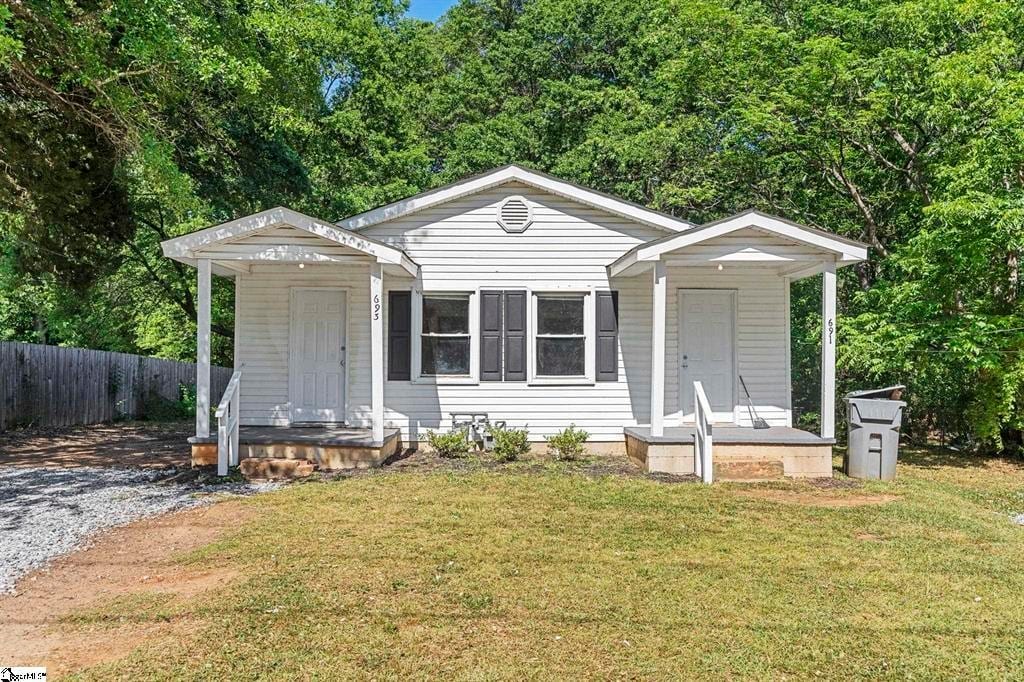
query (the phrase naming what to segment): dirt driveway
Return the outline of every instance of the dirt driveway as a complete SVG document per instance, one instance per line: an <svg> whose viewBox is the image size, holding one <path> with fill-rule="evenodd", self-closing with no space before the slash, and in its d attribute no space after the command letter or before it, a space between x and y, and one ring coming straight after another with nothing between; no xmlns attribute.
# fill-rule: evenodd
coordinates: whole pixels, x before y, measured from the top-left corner
<svg viewBox="0 0 1024 682"><path fill-rule="evenodd" d="M125 422L71 427L62 429L14 431L0 434L0 466L8 465L42 467L114 467L151 468L188 467L190 462L190 454L187 438L194 434L194 426L190 423Z"/></svg>
<svg viewBox="0 0 1024 682"><path fill-rule="evenodd" d="M109 623L102 627L76 627L67 617L118 598L161 598L173 603L228 584L235 574L216 566L190 567L177 563L176 557L212 542L242 524L253 509L236 500L227 501L147 519L97 535L89 548L65 556L20 582L17 596L0 596L0 662L24 666L45 666L51 675L67 673L120 657L151 638L174 633L176 628L188 629L187 619L143 626Z"/></svg>
<svg viewBox="0 0 1024 682"><path fill-rule="evenodd" d="M230 582L232 576L214 568L185 568L174 560L188 550L208 544L244 521L249 510L237 496L273 488L215 479L189 470L188 436L192 434L193 424L128 422L0 434L0 663L48 667L50 674L72 671L121 656L146 639L183 625L171 622L147 629L123 626L74 628L66 620L69 615L111 599L159 596L163 599L183 599Z"/></svg>

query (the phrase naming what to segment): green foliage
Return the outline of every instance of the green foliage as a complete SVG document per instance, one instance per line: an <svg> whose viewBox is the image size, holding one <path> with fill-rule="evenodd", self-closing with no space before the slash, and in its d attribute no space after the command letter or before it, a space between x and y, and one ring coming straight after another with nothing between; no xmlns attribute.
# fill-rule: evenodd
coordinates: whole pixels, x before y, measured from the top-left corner
<svg viewBox="0 0 1024 682"><path fill-rule="evenodd" d="M432 430L427 430L427 438L430 445L441 457L450 458L462 457L469 453L470 449L470 443L467 429L460 429L444 433L439 433Z"/></svg>
<svg viewBox="0 0 1024 682"><path fill-rule="evenodd" d="M328 186L351 187L352 179L321 171L317 155L326 142L332 156L362 156L359 140L353 136L334 144L323 124L331 109L322 92L325 81L371 71L381 53L401 59L394 22L398 6L383 0L358 0L352 3L272 0L255 5L220 1L59 3L30 0L0 8L0 221L0 278L10 271L14 285L0 284L0 336L138 352L182 359L191 357L196 313L194 271L161 257L159 241L229 218L283 203L311 210L318 194L310 180L315 174ZM230 286L214 286L214 361L230 363L233 306ZM362 135L374 138L373 116Z"/></svg>
<svg viewBox="0 0 1024 682"><path fill-rule="evenodd" d="M577 459L585 454L586 450L584 445L589 437L589 433L581 429L577 429L574 424L560 431L556 434L546 437L549 450L554 453L561 459L570 460Z"/></svg>
<svg viewBox="0 0 1024 682"><path fill-rule="evenodd" d="M1024 304L1021 300L1020 254L1024 244L1024 5L1006 0L831 0L628 2L621 0L462 0L437 25L401 18L402 5L383 0L268 2L49 3L33 0L0 7L0 338L54 341L189 359L194 349L194 272L160 256L160 240L279 203L335 219L504 163L520 162L700 223L752 206L871 244L871 260L840 275L838 380L841 391L888 382L908 383L906 429L916 439L938 436L977 448L1014 450L1024 438ZM819 292L816 277L792 286L793 396L801 424L817 411ZM230 361L233 296L230 285L216 284L214 301L215 361Z"/></svg>
<svg viewBox="0 0 1024 682"><path fill-rule="evenodd" d="M195 417L196 403L194 386L181 384L179 388L179 394L175 399L170 399L151 389L145 391L142 396L142 404L139 418L147 421L170 422L190 420Z"/></svg>
<svg viewBox="0 0 1024 682"><path fill-rule="evenodd" d="M505 428L490 428L488 432L493 439L493 451L498 458L503 461L514 461L530 450L529 433L527 429L516 429L504 427Z"/></svg>

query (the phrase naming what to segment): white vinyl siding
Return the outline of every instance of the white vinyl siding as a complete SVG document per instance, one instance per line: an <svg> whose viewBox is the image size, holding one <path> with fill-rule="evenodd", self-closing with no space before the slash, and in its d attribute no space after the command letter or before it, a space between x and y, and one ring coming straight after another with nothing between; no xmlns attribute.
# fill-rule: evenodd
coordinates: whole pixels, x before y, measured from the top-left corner
<svg viewBox="0 0 1024 682"><path fill-rule="evenodd" d="M730 265L719 271L713 267L669 267L667 276L668 296L666 315L666 366L665 389L666 425L678 425L682 417L680 401L679 340L678 298L680 289L720 289L736 291L736 346L737 374L744 377L758 415L774 426L790 426L789 380L787 344L788 296L788 282L773 271L744 266ZM734 414L739 425L751 426L744 395L737 377L734 389ZM692 386L682 389L693 391Z"/></svg>
<svg viewBox="0 0 1024 682"><path fill-rule="evenodd" d="M638 243L662 237L667 233L521 185L511 184L366 229L367 236L401 247L422 267L423 291L498 288L546 292L612 289L619 290L619 381L577 385L542 385L524 382L484 382L477 385L419 385L408 382L387 382L385 390L386 422L402 428L406 438L424 439L426 429L448 428L450 412L484 411L515 426L528 426L535 441L573 423L590 432L593 441L620 441L623 427L649 423L650 385L651 275L608 280L605 267ZM757 331L749 329L759 308L777 299L784 308L784 281L772 272L724 285L749 287L751 291L738 297L740 366L756 400L762 399L768 421L784 425L789 415L785 389L780 399L750 364L765 354L755 337L774 338L773 329ZM679 418L675 288L692 285L695 268L671 268L669 277L668 338L666 397L667 424L676 424ZM522 234L507 234L496 221L496 211L503 198L519 194L531 202L533 222ZM780 385L787 386L784 339L778 348ZM407 289L410 285L385 278L385 288ZM700 268L717 282L725 279L712 268ZM782 325L786 316L780 308L776 320ZM785 326L778 327L782 340Z"/></svg>
<svg viewBox="0 0 1024 682"><path fill-rule="evenodd" d="M449 384L390 381L385 382L385 425L400 427L406 440L424 440L428 429L448 429L451 412L488 412L492 418L528 428L534 441L574 423L589 432L593 441L622 441L624 427L649 423L651 350L651 273L608 280L605 266L636 245L667 233L519 184L511 184L370 227L365 236L401 247L421 266L422 292L478 292L485 289L538 292L619 290L619 380L578 385L537 385L522 380ZM348 289L348 417L353 427L370 425L369 258L358 262L316 265L258 265L237 280L237 363L243 364L242 417L244 424L286 424L288 419L288 293L291 286L340 286ZM738 370L746 379L759 414L773 424L789 423L786 280L774 272L739 263L727 263L721 272L712 267L669 267L666 330L665 425L680 423L677 306L678 288L736 288ZM497 222L496 209L505 196L521 195L531 202L532 224L522 233L507 233ZM413 289L413 279L384 274L384 291ZM766 247L786 247L766 235L743 235L748 245L767 238ZM745 408L735 411L743 424L750 424ZM736 397L742 406L742 392L737 386ZM385 329L390 311L385 305Z"/></svg>
<svg viewBox="0 0 1024 682"><path fill-rule="evenodd" d="M236 367L242 370L240 419L244 425L287 425L289 421L289 332L291 287L339 287L347 289L347 404L348 420L355 425L368 425L370 412L369 259L364 264L350 263L343 265L308 265L302 270L295 264L254 265L249 273L236 278Z"/></svg>
<svg viewBox="0 0 1024 682"><path fill-rule="evenodd" d="M642 242L665 236L666 232L605 213L571 201L517 184L508 185L367 228L363 233L370 237L402 248L422 268L423 290L522 289L527 283L534 291L570 286L607 288L606 266L626 251ZM531 202L533 223L522 233L508 233L497 223L497 207L505 197L519 195Z"/></svg>

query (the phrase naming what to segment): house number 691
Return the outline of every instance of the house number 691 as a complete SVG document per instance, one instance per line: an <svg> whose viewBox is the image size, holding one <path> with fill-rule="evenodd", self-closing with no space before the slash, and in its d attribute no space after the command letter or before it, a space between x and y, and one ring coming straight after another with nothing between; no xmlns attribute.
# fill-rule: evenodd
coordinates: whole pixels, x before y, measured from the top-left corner
<svg viewBox="0 0 1024 682"><path fill-rule="evenodd" d="M834 320L831 318L829 318L828 323L828 343L831 345L833 342Z"/></svg>
<svg viewBox="0 0 1024 682"><path fill-rule="evenodd" d="M373 301L373 320L376 320L380 319L380 311L381 307L380 302L380 294L374 294Z"/></svg>

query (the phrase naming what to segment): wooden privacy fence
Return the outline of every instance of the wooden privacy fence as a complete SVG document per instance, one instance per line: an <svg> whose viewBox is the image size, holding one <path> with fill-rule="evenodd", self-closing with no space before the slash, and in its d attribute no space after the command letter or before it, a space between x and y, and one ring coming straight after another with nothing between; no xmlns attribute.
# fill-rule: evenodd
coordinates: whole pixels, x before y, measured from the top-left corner
<svg viewBox="0 0 1024 682"><path fill-rule="evenodd" d="M187 386L194 396L196 364L121 353L12 342L0 342L0 431L23 426L64 426L96 423L124 418L168 418L181 413L182 386ZM231 377L232 369L211 367L211 391L213 396L220 396Z"/></svg>

